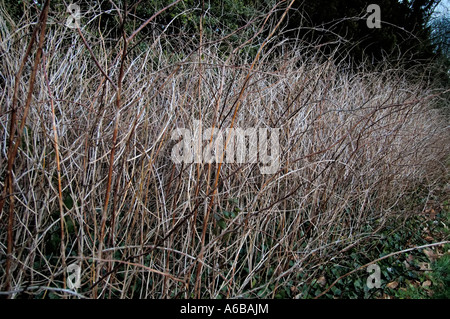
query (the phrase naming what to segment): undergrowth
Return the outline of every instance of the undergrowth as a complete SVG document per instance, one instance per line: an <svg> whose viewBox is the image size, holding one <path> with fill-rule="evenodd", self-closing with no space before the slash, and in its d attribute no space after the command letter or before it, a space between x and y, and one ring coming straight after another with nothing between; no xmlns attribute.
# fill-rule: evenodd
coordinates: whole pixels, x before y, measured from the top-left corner
<svg viewBox="0 0 450 319"><path fill-rule="evenodd" d="M343 258L343 262L339 261L322 269L320 280L312 285L305 293L303 297L312 298L320 294L329 287L331 283L352 270L360 268L360 270L340 280L325 294L320 298L334 298L365 299L369 298L390 299L450 299L449 281L450 269L450 231L448 226L450 222L450 208L447 189L433 200L421 197L417 200L417 191L407 199L416 200L422 204L422 210L411 212L405 216L392 217L388 224L379 234L378 238L354 248L347 253L351 259ZM380 287L368 288L367 279L370 275L367 271L367 267L360 267L365 264L396 252L400 253L375 263L380 267ZM446 242L440 245L402 252L411 248L427 246L433 243ZM417 208L417 204L411 205Z"/></svg>

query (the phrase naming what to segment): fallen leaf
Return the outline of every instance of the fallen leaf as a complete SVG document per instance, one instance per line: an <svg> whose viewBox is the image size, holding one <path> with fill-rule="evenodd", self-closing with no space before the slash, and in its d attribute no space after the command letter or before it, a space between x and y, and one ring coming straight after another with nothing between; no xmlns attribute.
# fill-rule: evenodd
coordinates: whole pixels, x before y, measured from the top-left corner
<svg viewBox="0 0 450 319"><path fill-rule="evenodd" d="M398 287L398 282L394 281L391 282L386 285L387 288L394 289Z"/></svg>
<svg viewBox="0 0 450 319"><path fill-rule="evenodd" d="M423 288L427 288L431 286L432 284L433 283L429 280L427 280L423 282L422 285Z"/></svg>
<svg viewBox="0 0 450 319"><path fill-rule="evenodd" d="M429 271L431 270L430 265L430 264L425 262L421 262L417 265L419 266L421 271Z"/></svg>
<svg viewBox="0 0 450 319"><path fill-rule="evenodd" d="M414 260L414 256L410 254L410 255L407 256L406 260L409 264L410 263Z"/></svg>
<svg viewBox="0 0 450 319"><path fill-rule="evenodd" d="M424 249L423 252L428 258L431 261L435 261L437 259L437 255L430 249Z"/></svg>
<svg viewBox="0 0 450 319"><path fill-rule="evenodd" d="M424 213L426 214L424 215L428 215L431 219L435 219L436 217L436 211L432 208L428 208L430 209L426 209Z"/></svg>
<svg viewBox="0 0 450 319"><path fill-rule="evenodd" d="M407 270L411 270L412 268L409 263L405 260L404 262L403 260L403 263L405 266Z"/></svg>
<svg viewBox="0 0 450 319"><path fill-rule="evenodd" d="M437 218L436 217L436 212L432 207L430 210L430 217L433 219Z"/></svg>
<svg viewBox="0 0 450 319"><path fill-rule="evenodd" d="M317 278L317 283L322 287L324 287L326 284L326 278L324 276L321 276L321 278L320 276L318 280Z"/></svg>
<svg viewBox="0 0 450 319"><path fill-rule="evenodd" d="M430 236L425 236L424 239L428 242L433 242L434 240L434 238Z"/></svg>

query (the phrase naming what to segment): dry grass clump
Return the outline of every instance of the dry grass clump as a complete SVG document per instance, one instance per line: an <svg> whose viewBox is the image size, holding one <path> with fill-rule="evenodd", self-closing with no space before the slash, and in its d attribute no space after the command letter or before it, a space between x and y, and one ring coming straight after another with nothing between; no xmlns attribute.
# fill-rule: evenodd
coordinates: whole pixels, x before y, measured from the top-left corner
<svg viewBox="0 0 450 319"><path fill-rule="evenodd" d="M25 53L34 25L15 26L2 11L1 25L0 182L2 193L0 244L0 283L10 296L52 295L104 298L273 297L280 286L302 287L319 275L318 267L344 256L347 248L376 238L377 232L402 204L403 197L420 185L432 187L443 175L448 148L448 128L433 104L438 95L419 79L412 82L400 68L350 71L310 52L307 56L294 48L281 55L265 50L254 64L238 50L224 52L220 42L206 42L196 50L163 51L164 33L156 35L148 49L122 53L133 44L120 40L112 47L94 32L70 29L58 24L48 26L42 44L42 56L36 67L38 38L29 54ZM279 168L274 174L261 175L258 163L195 163L173 164L170 153L176 142L170 139L175 128L195 129L193 120L201 120L204 127L227 128L278 128L280 149ZM66 267L73 263L81 265L81 287L76 291L67 287ZM17 155L11 155L13 144L18 146ZM13 158L13 167L8 166L8 158ZM28 56L21 70L21 61Z"/></svg>

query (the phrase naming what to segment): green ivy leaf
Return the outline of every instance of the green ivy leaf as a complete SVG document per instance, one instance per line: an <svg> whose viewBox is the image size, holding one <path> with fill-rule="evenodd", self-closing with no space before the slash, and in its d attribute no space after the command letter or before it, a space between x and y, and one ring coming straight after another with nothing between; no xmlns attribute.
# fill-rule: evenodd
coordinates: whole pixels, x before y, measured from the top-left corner
<svg viewBox="0 0 450 319"><path fill-rule="evenodd" d="M218 224L221 229L225 229L227 225L226 224L225 220L221 219L223 220L218 221Z"/></svg>

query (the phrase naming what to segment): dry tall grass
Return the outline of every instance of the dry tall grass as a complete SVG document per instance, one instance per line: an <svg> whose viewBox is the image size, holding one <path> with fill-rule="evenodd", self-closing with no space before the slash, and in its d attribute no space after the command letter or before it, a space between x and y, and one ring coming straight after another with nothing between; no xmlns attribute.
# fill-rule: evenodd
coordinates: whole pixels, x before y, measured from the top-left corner
<svg viewBox="0 0 450 319"><path fill-rule="evenodd" d="M214 42L204 37L201 51L175 48L173 53L166 51L165 33L158 33L145 50L134 49L127 57L120 52L134 44L120 40L112 47L99 33L70 29L61 24L50 25L46 31L41 60L35 69L37 39L19 77L18 73L35 24L16 25L3 11L1 18L0 182L3 202L0 218L0 285L13 297L54 295L104 298L273 297L280 285L303 286L319 276L319 266L344 258L346 249L371 240L378 240L377 233L403 203L404 196L421 184L432 187L442 178L448 153L448 128L439 112L431 107L438 95L419 79L412 80L399 68L351 71L311 53L307 57L292 47L281 56L264 49L255 64L238 50L223 52L226 41ZM205 127L252 127L280 129L280 170L272 175L261 175L257 163L241 164L173 164L170 155L175 142L169 137L176 128L193 128L193 120L201 120ZM67 288L66 267L77 262L81 267L81 288L76 291ZM7 163L15 137L19 143L10 176ZM12 109L16 80L17 84L17 111ZM18 130L10 137L10 125L15 121ZM34 85L29 88L33 70L36 77ZM26 115L27 94L30 106Z"/></svg>

